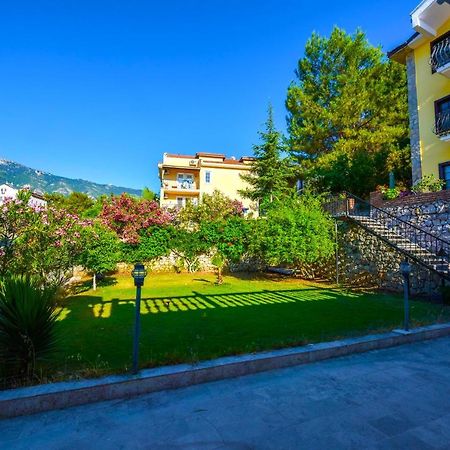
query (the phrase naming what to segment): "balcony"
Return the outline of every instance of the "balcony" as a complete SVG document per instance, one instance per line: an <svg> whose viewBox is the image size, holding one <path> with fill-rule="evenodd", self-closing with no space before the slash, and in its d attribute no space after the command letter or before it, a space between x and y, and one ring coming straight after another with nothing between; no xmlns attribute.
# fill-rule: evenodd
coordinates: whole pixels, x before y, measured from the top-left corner
<svg viewBox="0 0 450 450"><path fill-rule="evenodd" d="M433 44L431 48L431 56L430 63L432 68L434 72L439 73L449 78L450 78L450 36L446 36L446 37L440 40Z"/></svg>
<svg viewBox="0 0 450 450"><path fill-rule="evenodd" d="M436 114L434 133L443 141L450 141L450 111L447 111Z"/></svg>
<svg viewBox="0 0 450 450"><path fill-rule="evenodd" d="M182 191L188 193L192 192L193 193L197 191L198 191L197 183L195 181L185 180L181 182L173 180L163 180L162 183L162 188L167 191Z"/></svg>

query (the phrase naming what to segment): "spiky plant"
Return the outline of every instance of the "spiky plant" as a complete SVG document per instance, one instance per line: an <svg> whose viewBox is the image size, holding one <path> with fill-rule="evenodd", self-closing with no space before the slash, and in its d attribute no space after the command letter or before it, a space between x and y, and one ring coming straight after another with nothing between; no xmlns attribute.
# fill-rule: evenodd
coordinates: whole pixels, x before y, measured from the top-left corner
<svg viewBox="0 0 450 450"><path fill-rule="evenodd" d="M57 318L56 293L56 287L41 286L37 280L29 277L21 276L6 277L0 281L0 360L12 375L30 378L34 376L37 361L44 359L55 349L57 342L55 327Z"/></svg>

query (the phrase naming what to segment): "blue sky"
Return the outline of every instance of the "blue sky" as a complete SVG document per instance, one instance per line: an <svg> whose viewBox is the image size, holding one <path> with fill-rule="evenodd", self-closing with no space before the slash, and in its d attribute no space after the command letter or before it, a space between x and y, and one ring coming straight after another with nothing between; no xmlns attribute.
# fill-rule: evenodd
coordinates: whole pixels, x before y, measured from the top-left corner
<svg viewBox="0 0 450 450"><path fill-rule="evenodd" d="M411 33L409 14L419 0L327 1L285 0L81 1L26 1L16 0L0 5L0 156L59 175L139 188L145 185L158 189L157 164L163 152L192 153L197 151L218 152L237 157L249 153L265 120L268 101L273 103L278 128L285 129L285 94L307 39L314 30L327 36L335 24L352 33L358 26L366 31L370 41L388 50L405 40Z"/></svg>

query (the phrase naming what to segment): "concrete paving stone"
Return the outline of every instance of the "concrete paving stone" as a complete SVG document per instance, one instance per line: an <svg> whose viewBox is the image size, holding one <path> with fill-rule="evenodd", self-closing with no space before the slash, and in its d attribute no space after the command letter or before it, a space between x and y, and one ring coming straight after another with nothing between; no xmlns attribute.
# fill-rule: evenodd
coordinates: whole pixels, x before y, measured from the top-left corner
<svg viewBox="0 0 450 450"><path fill-rule="evenodd" d="M369 422L372 426L383 433L387 436L394 436L403 433L408 430L415 427L417 425L410 419L402 415L390 415L382 417L373 421Z"/></svg>
<svg viewBox="0 0 450 450"><path fill-rule="evenodd" d="M387 449L398 450L435 450L436 448L428 444L419 438L413 435L413 433L408 431L407 433L399 434L384 441L380 442L380 449L389 450Z"/></svg>
<svg viewBox="0 0 450 450"><path fill-rule="evenodd" d="M447 424L438 419L434 421L424 421L423 425L411 430L411 434L427 444L435 448L442 448L446 446L450 445L450 429Z"/></svg>
<svg viewBox="0 0 450 450"><path fill-rule="evenodd" d="M243 377L215 382L176 390L149 394L126 400L116 400L0 421L0 449L119 449L206 449L210 450L279 449L407 449L450 448L450 414L449 410L450 386L450 337L414 344Z"/></svg>

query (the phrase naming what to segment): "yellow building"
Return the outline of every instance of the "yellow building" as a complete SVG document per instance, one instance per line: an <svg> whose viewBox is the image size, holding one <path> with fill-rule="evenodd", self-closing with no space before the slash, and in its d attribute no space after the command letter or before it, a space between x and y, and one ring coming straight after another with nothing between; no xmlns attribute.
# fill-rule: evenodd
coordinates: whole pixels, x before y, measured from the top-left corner
<svg viewBox="0 0 450 450"><path fill-rule="evenodd" d="M257 214L257 205L247 199L242 198L238 191L247 187L246 183L241 179L240 174L249 173L253 157L243 157L238 160L234 158L226 158L224 154L206 153L196 153L195 156L164 153L162 163L158 164L161 183L160 202L161 207L182 207L189 201L196 203L200 200L203 194L212 194L216 189L234 200L240 200L243 204L245 213Z"/></svg>
<svg viewBox="0 0 450 450"><path fill-rule="evenodd" d="M412 175L414 184L424 176L431 174L446 180L446 188L450 190L450 4L445 0L424 0L411 14L412 27L415 32L407 41L392 51L388 53L389 58L407 65L411 141Z"/></svg>

